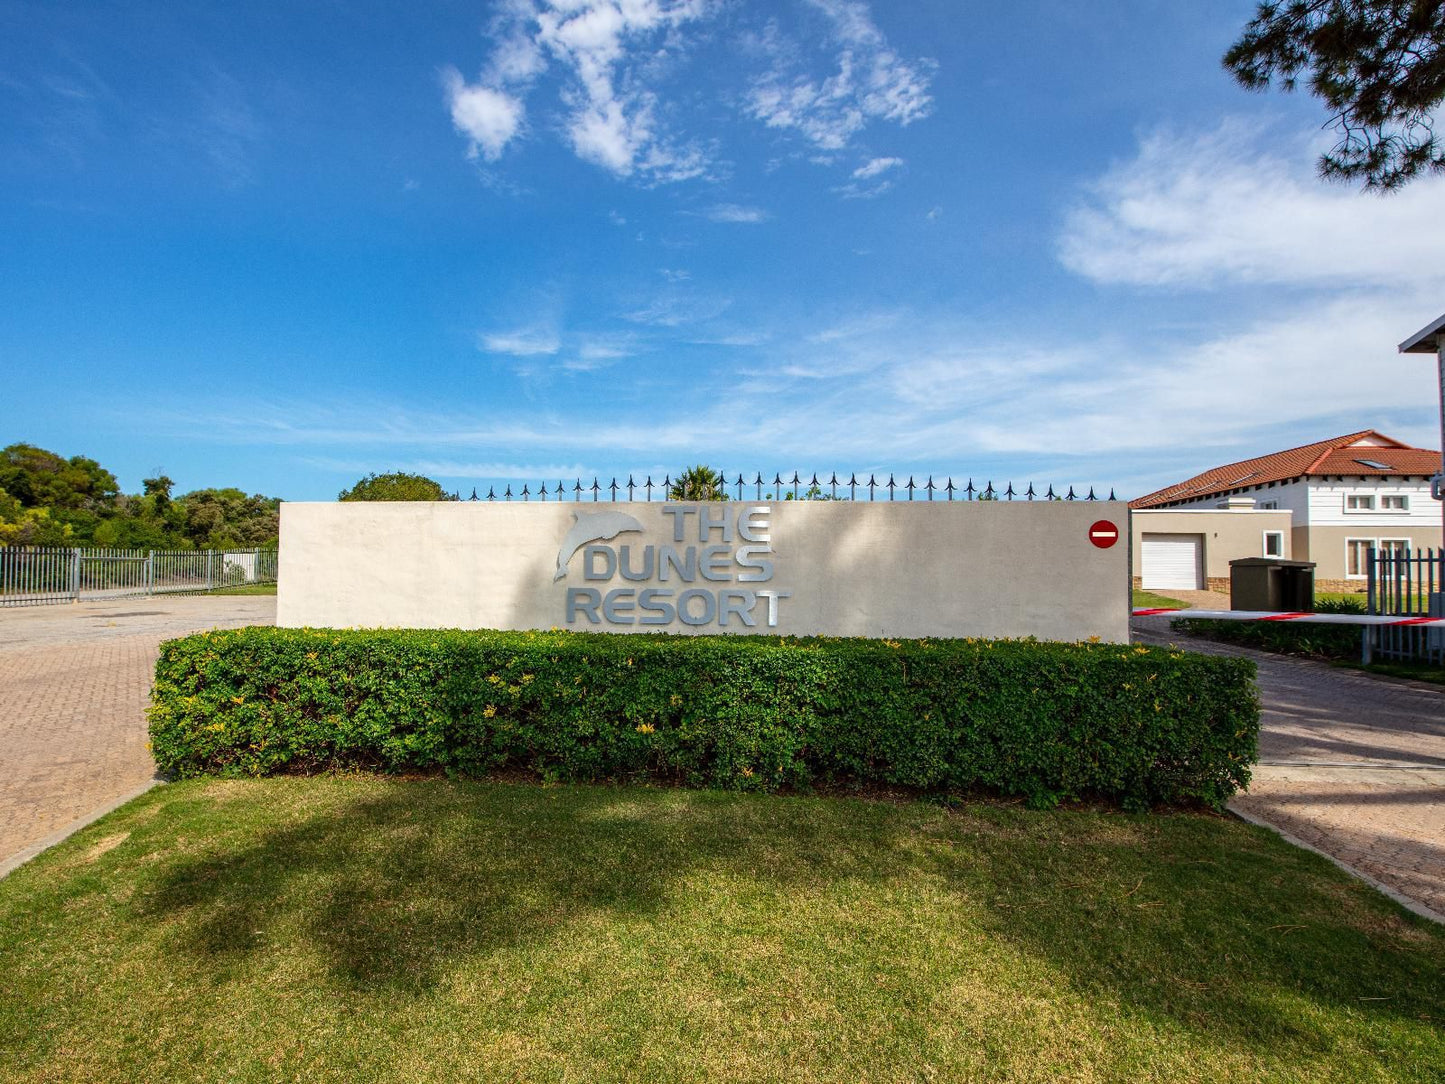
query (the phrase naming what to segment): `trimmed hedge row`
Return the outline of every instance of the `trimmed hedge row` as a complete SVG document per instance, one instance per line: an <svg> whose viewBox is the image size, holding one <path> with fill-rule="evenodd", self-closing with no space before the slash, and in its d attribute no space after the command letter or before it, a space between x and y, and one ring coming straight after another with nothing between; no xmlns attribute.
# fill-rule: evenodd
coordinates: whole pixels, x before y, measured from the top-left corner
<svg viewBox="0 0 1445 1084"><path fill-rule="evenodd" d="M1361 654L1361 628L1356 626L1300 622L1248 622L1217 619L1190 618L1186 616L1171 621L1171 629L1213 640L1237 644L1269 652L1335 660L1359 661ZM1315 607L1315 613L1363 614L1366 606L1362 600L1348 598L1336 600L1320 600Z"/></svg>
<svg viewBox="0 0 1445 1084"><path fill-rule="evenodd" d="M1246 782L1256 748L1259 716L1251 662L1140 646L1009 641L720 637L476 631L345 631L250 628L192 636L163 644L149 715L153 752L161 770L177 775L255 775L340 769L438 769L468 775L519 767L556 780L604 780L646 775L702 786L767 790L838 780L952 791L984 788L1046 807L1066 798L1103 797L1133 808L1192 799L1218 806Z"/></svg>

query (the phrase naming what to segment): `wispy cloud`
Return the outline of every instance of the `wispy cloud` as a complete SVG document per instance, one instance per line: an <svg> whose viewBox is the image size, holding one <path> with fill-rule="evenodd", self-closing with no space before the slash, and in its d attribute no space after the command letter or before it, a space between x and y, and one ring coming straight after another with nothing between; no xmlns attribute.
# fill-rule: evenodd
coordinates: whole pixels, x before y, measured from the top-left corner
<svg viewBox="0 0 1445 1084"><path fill-rule="evenodd" d="M1297 163L1312 156L1304 149L1277 151L1279 140L1258 127L1230 121L1212 132L1194 135L1159 133L1145 137L1136 155L1112 168L1068 215L1058 249L1066 267L1097 282L1150 286L1209 287L1232 282L1321 286L1406 286L1445 279L1445 179L1423 179L1398 194L1380 197L1322 183Z"/></svg>
<svg viewBox="0 0 1445 1084"><path fill-rule="evenodd" d="M563 360L562 367L570 372L589 372L608 367L623 359L635 356L639 348L636 340L631 336L617 335L583 337L572 355Z"/></svg>
<svg viewBox="0 0 1445 1084"><path fill-rule="evenodd" d="M769 216L767 212L759 208L729 203L715 204L702 212L702 216L713 222L735 224L760 224L768 220Z"/></svg>
<svg viewBox="0 0 1445 1084"><path fill-rule="evenodd" d="M622 318L632 323L668 328L676 328L705 322L719 316L729 308L733 301L729 298L684 292L676 289L669 289L638 308L623 313Z"/></svg>
<svg viewBox="0 0 1445 1084"><path fill-rule="evenodd" d="M870 160L852 172L852 180L843 185L834 187L833 191L846 199L870 199L879 197L893 188L893 178L884 175L903 166L903 160L895 157L879 157Z"/></svg>
<svg viewBox="0 0 1445 1084"><path fill-rule="evenodd" d="M560 338L556 331L536 328L525 328L503 332L480 333L477 338L479 349L492 354L505 354L517 357L530 357L556 354L561 348Z"/></svg>
<svg viewBox="0 0 1445 1084"><path fill-rule="evenodd" d="M730 38L705 25L733 7L727 0L505 0L488 27L493 49L474 82L448 66L442 74L452 124L467 141L468 154L495 163L527 130L527 101L550 70L561 75L559 128L575 154L620 178L632 178L648 185L714 177L725 168L716 136L679 132L684 105L696 92L675 74L695 43L706 39L719 48L740 47L767 67L740 92L723 95L741 100L744 114L776 130L797 132L817 151L836 152L848 147L856 134L874 121L908 126L931 112L933 61L900 57L878 28L867 5L856 0L798 0L817 15L812 21L827 50L827 72L817 70L816 51L786 39L774 22L762 33ZM875 159L879 172L898 163L893 159Z"/></svg>
<svg viewBox="0 0 1445 1084"><path fill-rule="evenodd" d="M820 150L835 151L847 148L856 134L872 121L886 121L905 126L927 116L933 106L929 88L935 64L928 60L905 60L891 48L873 21L868 6L855 0L809 0L809 4L823 15L829 24L829 40L834 49L834 71L822 79L803 69L800 50L782 39L775 26L760 41L773 60L770 69L755 81L747 96L747 113L772 128L797 131Z"/></svg>
<svg viewBox="0 0 1445 1084"><path fill-rule="evenodd" d="M264 140L266 129L252 108L243 85L230 74L212 66L200 78L196 91L197 114L190 127L192 137L227 184L235 188L249 183L254 179L255 160Z"/></svg>
<svg viewBox="0 0 1445 1084"><path fill-rule="evenodd" d="M853 171L852 177L857 180L865 180L870 179L890 170L902 167L904 163L903 159L896 157L875 157Z"/></svg>
<svg viewBox="0 0 1445 1084"><path fill-rule="evenodd" d="M712 336L695 337L688 340L689 344L744 348L759 347L771 341L773 337L766 331L748 331L728 333Z"/></svg>
<svg viewBox="0 0 1445 1084"><path fill-rule="evenodd" d="M477 83L469 83L452 69L444 76L454 125L470 140L469 151L495 161L523 128L524 98L539 75L555 62L566 72L567 84L562 94L567 138L576 155L620 177L640 177L654 184L695 178L706 174L710 162L703 143L674 139L661 119L659 95L650 83L666 57L682 48L676 30L709 14L714 0L552 0L510 0L492 21L492 36L497 43Z"/></svg>
<svg viewBox="0 0 1445 1084"><path fill-rule="evenodd" d="M852 317L806 336L806 341L813 343L828 344L862 337L894 327L902 318L903 314L895 310L868 313Z"/></svg>

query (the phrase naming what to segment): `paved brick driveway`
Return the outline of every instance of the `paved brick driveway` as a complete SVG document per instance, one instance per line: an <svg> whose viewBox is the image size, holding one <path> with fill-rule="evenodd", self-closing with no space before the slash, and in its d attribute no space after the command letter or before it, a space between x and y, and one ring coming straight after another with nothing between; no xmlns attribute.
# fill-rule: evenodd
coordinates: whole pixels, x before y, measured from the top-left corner
<svg viewBox="0 0 1445 1084"><path fill-rule="evenodd" d="M1230 808L1249 819L1264 822L1346 864L1445 919L1445 687L1383 679L1355 671L1170 634L1165 618L1134 619L1134 639L1143 642L1181 642L1191 650L1248 657L1256 660L1262 705L1260 759L1248 792L1231 801Z"/></svg>
<svg viewBox="0 0 1445 1084"><path fill-rule="evenodd" d="M148 598L24 608L0 608L0 869L76 821L144 787L153 777L144 713L160 641L200 629L274 623L275 597L212 597Z"/></svg>

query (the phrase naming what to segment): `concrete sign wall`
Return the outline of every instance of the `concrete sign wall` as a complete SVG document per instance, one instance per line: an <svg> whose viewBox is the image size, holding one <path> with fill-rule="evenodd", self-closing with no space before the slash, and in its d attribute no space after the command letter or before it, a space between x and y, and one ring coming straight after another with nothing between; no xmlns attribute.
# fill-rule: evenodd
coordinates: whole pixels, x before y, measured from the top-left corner
<svg viewBox="0 0 1445 1084"><path fill-rule="evenodd" d="M957 636L1127 640L1129 606L1128 511L1124 503L1106 502L731 502L535 503L407 502L283 503L277 623L284 627L562 628L624 632L808 634L916 637Z"/></svg>

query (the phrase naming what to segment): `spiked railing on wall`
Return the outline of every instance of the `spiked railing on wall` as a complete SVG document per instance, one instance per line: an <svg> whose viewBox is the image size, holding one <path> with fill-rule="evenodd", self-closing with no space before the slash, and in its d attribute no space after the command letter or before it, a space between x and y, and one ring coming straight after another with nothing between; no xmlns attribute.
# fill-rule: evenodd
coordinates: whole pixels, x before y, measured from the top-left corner
<svg viewBox="0 0 1445 1084"><path fill-rule="evenodd" d="M769 483L759 471L750 481L741 472L730 482L725 472L718 472L724 495L735 500L823 500L912 501L916 499L931 501L1082 501L1117 500L1112 486L1106 498L1098 497L1094 485L1081 497L1071 484L1061 496L1050 482L1041 496L1032 481L1020 492L1011 481L1000 491L990 478L981 490L970 476L961 487L950 475L939 485L932 474L921 484L911 475L902 483L891 472L883 483L871 472L863 482L852 472L845 483L834 471L824 483L815 471L806 483L797 470L786 480L779 471ZM572 502L600 501L604 494L614 503L625 489L627 502L637 500L639 489L645 502L654 501L654 491L660 491L660 501L675 500L672 478L667 474L659 484L648 474L640 484L630 473L622 483L615 476L605 485L596 476L588 486L578 477L570 487L560 480L552 490L544 480L534 493L526 482L515 495L509 482L500 496L491 485L483 498L474 487L468 501L529 501L534 495L540 500L567 501L569 488ZM695 499L684 491L682 499ZM839 487L846 487L846 494L840 494Z"/></svg>

